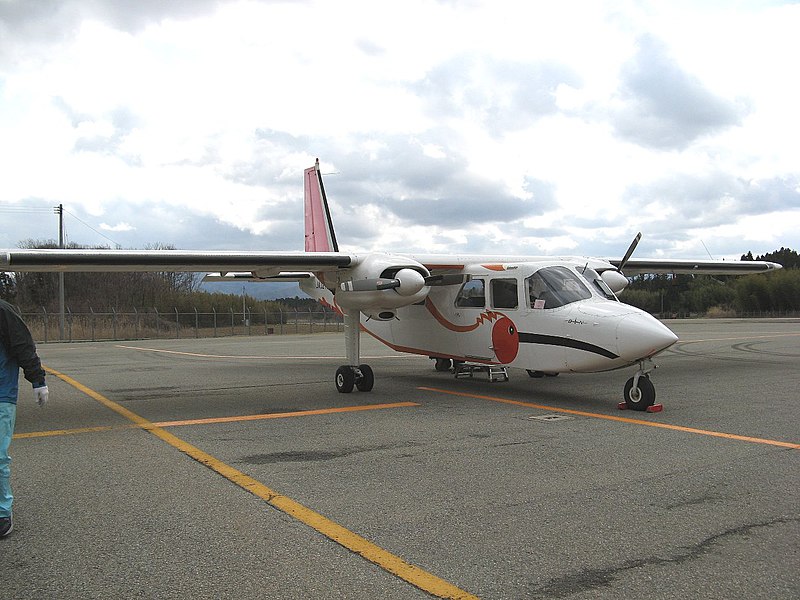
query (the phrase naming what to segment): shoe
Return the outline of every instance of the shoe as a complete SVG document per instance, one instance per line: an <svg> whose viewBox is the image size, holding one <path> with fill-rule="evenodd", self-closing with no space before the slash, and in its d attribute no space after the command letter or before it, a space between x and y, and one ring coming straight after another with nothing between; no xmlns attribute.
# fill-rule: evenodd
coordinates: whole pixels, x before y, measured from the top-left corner
<svg viewBox="0 0 800 600"><path fill-rule="evenodd" d="M0 538L7 536L13 529L13 521L11 516L5 517L0 518Z"/></svg>

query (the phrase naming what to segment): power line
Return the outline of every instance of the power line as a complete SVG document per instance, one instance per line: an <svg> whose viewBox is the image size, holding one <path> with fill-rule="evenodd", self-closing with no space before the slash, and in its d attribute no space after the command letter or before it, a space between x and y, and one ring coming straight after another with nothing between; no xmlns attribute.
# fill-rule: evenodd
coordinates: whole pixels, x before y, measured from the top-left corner
<svg viewBox="0 0 800 600"><path fill-rule="evenodd" d="M52 213L55 209L51 207L31 206L17 205L15 206L0 206L0 213L21 214L29 214ZM120 248L122 245L96 229L69 211L63 208L63 204L61 210L98 235L112 243L115 247ZM58 215L59 207L55 207L56 214Z"/></svg>
<svg viewBox="0 0 800 600"><path fill-rule="evenodd" d="M0 212L9 213L49 213L52 209L49 207L36 207L14 206L0 206Z"/></svg>
<svg viewBox="0 0 800 600"><path fill-rule="evenodd" d="M110 238L87 223L76 216L76 215L65 209L63 209L65 213L69 215L97 234L104 238L113 244L119 249L122 245Z"/></svg>

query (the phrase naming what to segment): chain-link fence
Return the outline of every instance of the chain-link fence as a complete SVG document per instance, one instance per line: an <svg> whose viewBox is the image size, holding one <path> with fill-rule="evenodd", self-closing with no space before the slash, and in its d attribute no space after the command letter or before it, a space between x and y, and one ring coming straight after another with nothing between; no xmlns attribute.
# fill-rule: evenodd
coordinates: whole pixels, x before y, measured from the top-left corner
<svg viewBox="0 0 800 600"><path fill-rule="evenodd" d="M208 337L274 335L344 331L342 316L321 306L317 309L302 310L260 311L250 310L237 312L232 309L208 312L192 312L145 310L99 312L94 311L74 313L67 310L62 324L61 315L43 310L37 312L26 312L23 316L37 342L66 341L64 342L145 339L178 339ZM749 312L719 311L713 314L675 313L655 314L659 318L687 319L707 317L716 318L800 318L798 311L771 311Z"/></svg>
<svg viewBox="0 0 800 600"><path fill-rule="evenodd" d="M93 310L77 313L67 310L62 322L61 315L44 310L34 313L24 313L23 317L36 341L43 342L60 341L64 342L171 338L176 339L211 337L272 335L342 331L342 319L340 315L321 307L317 310L245 311L224 311L200 312L196 309L192 312L145 310L99 312Z"/></svg>

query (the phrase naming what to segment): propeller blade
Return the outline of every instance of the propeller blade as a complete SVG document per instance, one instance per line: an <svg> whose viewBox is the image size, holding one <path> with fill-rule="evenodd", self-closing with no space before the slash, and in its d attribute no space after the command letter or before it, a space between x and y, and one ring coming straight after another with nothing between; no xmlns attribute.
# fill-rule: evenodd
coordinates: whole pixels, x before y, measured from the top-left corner
<svg viewBox="0 0 800 600"><path fill-rule="evenodd" d="M625 254L620 263L617 271L622 271L625 265L630 258L638 244L641 238L642 234L640 231L635 237Z"/></svg>
<svg viewBox="0 0 800 600"><path fill-rule="evenodd" d="M425 286L437 286L460 285L470 280L471 276L462 274L440 274L436 275L432 275L425 278Z"/></svg>
<svg viewBox="0 0 800 600"><path fill-rule="evenodd" d="M346 291L360 292L369 291L378 291L398 288L402 284L399 279L378 278L376 279L363 279L341 283L341 290Z"/></svg>
<svg viewBox="0 0 800 600"><path fill-rule="evenodd" d="M369 292L389 290L394 290L401 296L412 296L422 290L426 285L425 280L422 274L410 268L402 268L396 273L394 278L385 277L383 278L374 278L358 279L342 283L340 288L344 291L353 292Z"/></svg>

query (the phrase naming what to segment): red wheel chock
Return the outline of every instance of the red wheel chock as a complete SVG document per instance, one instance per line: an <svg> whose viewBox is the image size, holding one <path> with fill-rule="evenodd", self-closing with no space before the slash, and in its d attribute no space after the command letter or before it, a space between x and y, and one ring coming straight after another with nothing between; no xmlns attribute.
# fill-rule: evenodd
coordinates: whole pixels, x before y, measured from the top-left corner
<svg viewBox="0 0 800 600"><path fill-rule="evenodd" d="M655 413L663 411L663 404L653 404L645 409L645 411L651 413ZM627 402L620 402L618 405L618 409L623 410L628 410Z"/></svg>

